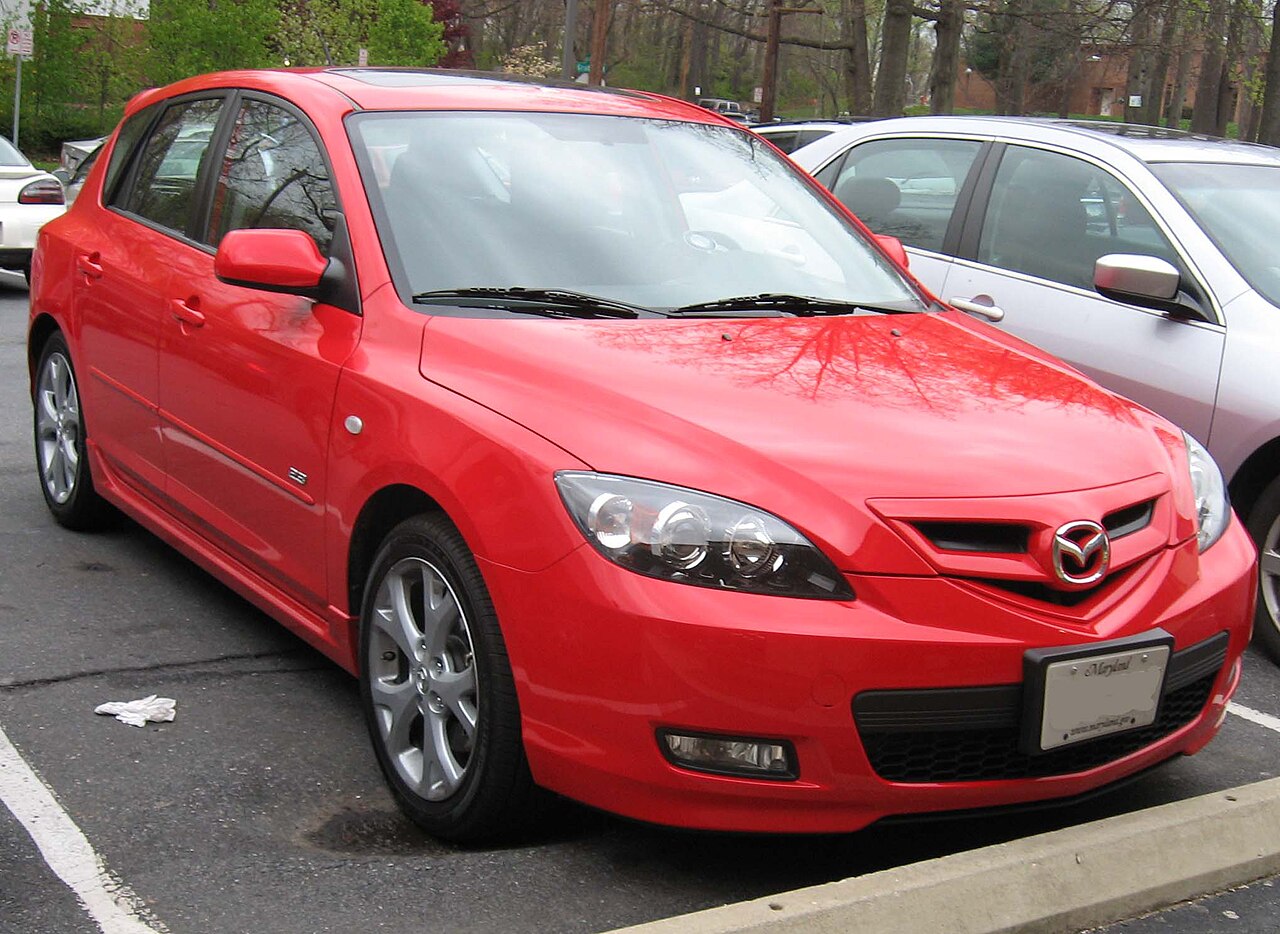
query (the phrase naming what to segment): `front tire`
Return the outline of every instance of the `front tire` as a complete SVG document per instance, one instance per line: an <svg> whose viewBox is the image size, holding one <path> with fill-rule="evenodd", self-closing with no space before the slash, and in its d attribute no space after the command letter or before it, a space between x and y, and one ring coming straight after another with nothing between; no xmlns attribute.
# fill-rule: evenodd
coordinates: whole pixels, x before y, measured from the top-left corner
<svg viewBox="0 0 1280 934"><path fill-rule="evenodd" d="M1266 488L1255 503L1250 513L1247 526L1259 551L1259 591L1255 618L1254 631L1256 641L1280 664L1280 477L1276 477Z"/></svg>
<svg viewBox="0 0 1280 934"><path fill-rule="evenodd" d="M400 806L412 820L433 836L460 843L474 843L512 835L532 819L538 794L524 756L519 709L507 654L494 609L476 563L457 529L442 515L430 514L407 519L390 533L375 559L366 586L360 626L360 690L363 709L378 762Z"/></svg>
<svg viewBox="0 0 1280 934"><path fill-rule="evenodd" d="M54 332L44 343L36 373L36 386L33 400L35 453L41 487L47 506L58 523L72 530L90 530L105 525L111 514L110 507L96 491L85 446L86 431L77 379L65 339L60 332Z"/></svg>

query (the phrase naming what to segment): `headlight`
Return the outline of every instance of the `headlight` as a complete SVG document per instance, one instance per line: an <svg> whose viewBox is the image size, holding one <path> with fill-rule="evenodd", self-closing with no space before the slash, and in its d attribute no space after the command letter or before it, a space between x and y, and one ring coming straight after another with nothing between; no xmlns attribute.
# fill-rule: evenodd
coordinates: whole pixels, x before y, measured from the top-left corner
<svg viewBox="0 0 1280 934"><path fill-rule="evenodd" d="M739 502L675 486L624 477L582 472L559 472L554 479L567 509L589 542L609 560L643 575L694 585L760 593L813 598L848 599L853 596L843 577L826 557L798 531L776 517Z"/></svg>
<svg viewBox="0 0 1280 934"><path fill-rule="evenodd" d="M1184 432L1190 474L1195 500L1199 550L1203 552L1220 538L1229 523L1230 507L1225 483L1220 469L1207 450L1191 436Z"/></svg>

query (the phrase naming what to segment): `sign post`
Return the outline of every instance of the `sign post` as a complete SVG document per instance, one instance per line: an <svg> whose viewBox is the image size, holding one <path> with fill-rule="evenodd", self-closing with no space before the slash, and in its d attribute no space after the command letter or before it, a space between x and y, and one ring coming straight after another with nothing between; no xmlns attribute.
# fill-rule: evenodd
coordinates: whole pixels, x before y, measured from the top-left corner
<svg viewBox="0 0 1280 934"><path fill-rule="evenodd" d="M23 59L33 57L33 33L31 29L10 28L7 34L6 54L16 56L16 72L13 123L12 141L15 148L19 146L19 124Z"/></svg>

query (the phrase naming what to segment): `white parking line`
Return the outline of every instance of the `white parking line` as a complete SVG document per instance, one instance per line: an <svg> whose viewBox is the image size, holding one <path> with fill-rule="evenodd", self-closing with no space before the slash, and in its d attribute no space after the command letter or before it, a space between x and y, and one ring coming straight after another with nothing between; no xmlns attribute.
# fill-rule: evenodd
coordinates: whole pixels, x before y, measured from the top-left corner
<svg viewBox="0 0 1280 934"><path fill-rule="evenodd" d="M1243 706L1233 702L1228 702L1228 708L1229 712L1249 721L1280 733L1280 718Z"/></svg>
<svg viewBox="0 0 1280 934"><path fill-rule="evenodd" d="M133 908L138 899L129 888L111 878L100 859L76 824L57 802L52 793L15 749L4 732L0 729L0 800L27 830L49 866L76 895L82 906L104 934L163 934L163 928L153 927L142 919Z"/></svg>

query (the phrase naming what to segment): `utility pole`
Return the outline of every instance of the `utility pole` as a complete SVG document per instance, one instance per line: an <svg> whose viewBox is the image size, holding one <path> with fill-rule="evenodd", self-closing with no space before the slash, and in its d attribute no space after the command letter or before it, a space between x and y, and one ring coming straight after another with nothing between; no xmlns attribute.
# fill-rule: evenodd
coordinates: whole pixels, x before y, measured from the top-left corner
<svg viewBox="0 0 1280 934"><path fill-rule="evenodd" d="M593 25L588 83L593 86L603 86L604 67L607 50L607 42L608 22L611 10L611 0L596 0Z"/></svg>
<svg viewBox="0 0 1280 934"><path fill-rule="evenodd" d="M786 14L807 13L822 15L822 9L783 8L780 0L770 0L767 23L766 46L763 75L761 89L760 122L769 122L773 120L776 95L776 84L782 15Z"/></svg>

